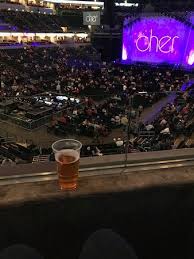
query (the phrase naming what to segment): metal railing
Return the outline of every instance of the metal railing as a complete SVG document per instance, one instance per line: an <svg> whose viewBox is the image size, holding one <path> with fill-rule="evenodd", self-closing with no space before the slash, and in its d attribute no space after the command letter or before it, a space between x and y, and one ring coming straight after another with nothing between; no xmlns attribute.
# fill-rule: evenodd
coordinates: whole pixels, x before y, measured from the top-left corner
<svg viewBox="0 0 194 259"><path fill-rule="evenodd" d="M16 124L18 126L28 130L33 130L39 128L44 125L50 122L51 120L53 115L57 116L61 116L62 114L66 109L63 109L63 110L53 113L52 113L49 115L48 115L36 120L25 119L16 117L2 113L0 113L0 120Z"/></svg>
<svg viewBox="0 0 194 259"><path fill-rule="evenodd" d="M96 165L95 163L89 167L81 167L79 171L79 178L87 177L91 177L101 175L107 176L110 175L119 174L140 173L149 173L150 169L153 173L153 169L156 173L161 171L160 170L172 168L190 167L194 165L194 159L190 156L186 156L174 158L167 158L157 159L153 156L153 160L145 159L141 161L127 161L126 165L119 161L112 164L109 163L105 164L104 163ZM7 185L22 183L52 181L57 179L57 175L56 171L50 170L52 171L46 171L34 173L30 173L26 174L20 173L8 176L0 176L0 186ZM117 159L117 156L114 157Z"/></svg>

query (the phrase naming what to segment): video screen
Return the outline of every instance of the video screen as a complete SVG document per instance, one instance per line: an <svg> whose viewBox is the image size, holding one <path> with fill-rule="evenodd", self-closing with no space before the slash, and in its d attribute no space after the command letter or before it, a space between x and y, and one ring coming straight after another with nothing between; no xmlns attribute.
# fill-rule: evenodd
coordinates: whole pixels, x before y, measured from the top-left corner
<svg viewBox="0 0 194 259"><path fill-rule="evenodd" d="M127 63L140 62L154 63L158 64L163 63L174 64L188 66L193 66L194 64L193 58L194 44L194 32L192 28L188 26L184 23L177 20L173 18L163 17L148 17L140 18L124 26L123 31L123 37L122 60Z"/></svg>

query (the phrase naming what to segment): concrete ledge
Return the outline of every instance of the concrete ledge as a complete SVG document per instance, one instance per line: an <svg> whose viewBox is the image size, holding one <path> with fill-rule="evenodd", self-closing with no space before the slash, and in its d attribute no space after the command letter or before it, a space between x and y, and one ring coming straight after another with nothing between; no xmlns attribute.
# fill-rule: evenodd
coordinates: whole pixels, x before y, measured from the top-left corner
<svg viewBox="0 0 194 259"><path fill-rule="evenodd" d="M154 187L177 185L194 184L194 167L193 162L188 164L187 166L181 163L176 167L165 166L161 166L156 170L149 166L145 171L144 166L136 167L131 171L127 169L119 167L110 169L108 174L103 170L103 166L118 164L123 165L124 161L124 155L116 155L112 156L85 158L81 159L81 166L84 173L84 168L87 168L101 166L100 172L89 174L83 174L79 179L79 183L77 191L73 192L64 192L60 191L56 180L52 180L46 177L44 181L40 182L19 183L16 178L16 184L8 184L0 187L0 206L11 206L28 202L38 202L47 201L55 199L66 199L84 196L98 195L105 193L115 193L126 192ZM172 159L193 158L194 149L183 149L181 150L177 150L154 152L130 154L128 156L128 163L148 162L148 166L150 161L167 161ZM0 175L9 176L22 174L24 175L33 174L51 171L55 171L56 163L41 163L37 164L32 164L10 167L0 167Z"/></svg>
<svg viewBox="0 0 194 259"><path fill-rule="evenodd" d="M125 238L136 248L139 258L159 259L186 258L186 252L190 241L189 237L193 234L194 205L194 164L185 167L179 161L181 167L143 170L143 167L135 167L136 171L130 171L119 167L111 170L112 174L106 174L101 168L101 174L95 175L88 175L80 177L77 192L63 192L59 190L56 180L49 181L0 186L0 219L1 225L0 250L14 243L26 243L38 249L48 259L62 258L65 243L65 256L70 259L79 259L80 250L90 234L101 228L111 228ZM147 161L162 160L176 158L192 157L193 150L177 150L177 151L131 154L128 161L142 161L143 155L147 156ZM89 158L82 160L82 168L96 163L100 165L106 162L112 166L112 159L116 164L116 157L119 161L119 156L109 156L95 159ZM33 164L34 172L36 167L40 169L39 164ZM120 164L125 156L120 155ZM193 238L190 244L193 248ZM55 168L54 162L50 167ZM43 169L47 165L40 165ZM152 157L153 153L157 156Z"/></svg>
<svg viewBox="0 0 194 259"><path fill-rule="evenodd" d="M144 189L149 188L175 185L179 185L194 184L194 166L192 167L186 167L157 170L158 171L152 170L144 172L123 173L122 171L119 173L111 175L104 175L81 177L79 179L78 190L71 192L64 192L59 190L58 186L57 181L50 181L31 183L18 184L14 185L1 186L0 193L0 207L5 206L15 205L33 201L40 202L58 199L66 199L78 197L85 196L97 195L105 193L116 193L134 191L140 189Z"/></svg>
<svg viewBox="0 0 194 259"><path fill-rule="evenodd" d="M143 162L158 161L165 161L175 159L194 158L194 148L189 148L187 149L167 150L163 151L147 152L133 153L129 153L128 156L127 163L131 164ZM56 166L55 162L47 162L43 163L25 164L11 167L0 167L0 176L23 175L33 174L45 172L52 172L56 170ZM93 157L81 158L81 168L88 168L93 167L119 165L123 165L125 160L125 153L120 155L110 155L99 157Z"/></svg>

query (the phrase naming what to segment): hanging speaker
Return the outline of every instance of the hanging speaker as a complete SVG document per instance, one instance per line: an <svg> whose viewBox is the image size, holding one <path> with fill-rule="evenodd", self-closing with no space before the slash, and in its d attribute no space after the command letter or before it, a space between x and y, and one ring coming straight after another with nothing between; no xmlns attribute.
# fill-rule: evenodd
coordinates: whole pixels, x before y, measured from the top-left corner
<svg viewBox="0 0 194 259"><path fill-rule="evenodd" d="M104 0L104 18L105 24L109 25L110 27L114 27L115 21L114 17L114 13L115 1L113 0Z"/></svg>

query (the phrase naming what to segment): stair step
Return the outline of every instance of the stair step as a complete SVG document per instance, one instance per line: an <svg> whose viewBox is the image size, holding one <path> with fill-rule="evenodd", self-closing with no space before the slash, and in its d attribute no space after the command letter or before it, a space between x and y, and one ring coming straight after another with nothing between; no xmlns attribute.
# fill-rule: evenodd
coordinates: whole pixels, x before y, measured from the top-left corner
<svg viewBox="0 0 194 259"><path fill-rule="evenodd" d="M32 163L42 162L46 162L49 161L49 156L47 155L40 155L38 156L34 156L33 159Z"/></svg>

